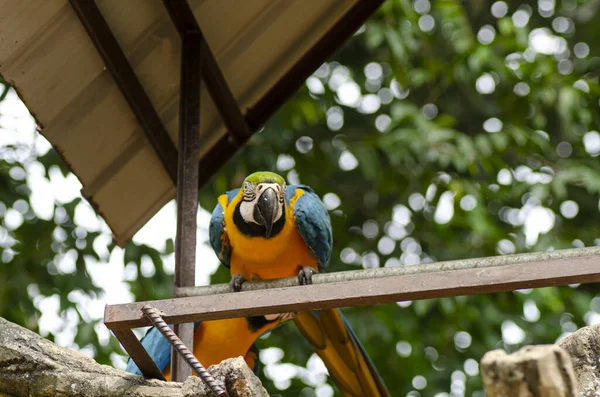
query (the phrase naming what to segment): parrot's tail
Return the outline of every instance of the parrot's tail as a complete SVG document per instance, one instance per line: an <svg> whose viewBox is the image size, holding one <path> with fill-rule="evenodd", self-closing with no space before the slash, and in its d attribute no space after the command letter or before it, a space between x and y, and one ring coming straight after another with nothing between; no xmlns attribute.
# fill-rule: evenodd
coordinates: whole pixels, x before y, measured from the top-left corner
<svg viewBox="0 0 600 397"><path fill-rule="evenodd" d="M359 397L367 396L372 397L384 397L391 396L373 364L348 323L339 310L333 309L331 310L304 312L298 314L294 321L303 335L307 338L326 365L330 374L344 396Z"/></svg>

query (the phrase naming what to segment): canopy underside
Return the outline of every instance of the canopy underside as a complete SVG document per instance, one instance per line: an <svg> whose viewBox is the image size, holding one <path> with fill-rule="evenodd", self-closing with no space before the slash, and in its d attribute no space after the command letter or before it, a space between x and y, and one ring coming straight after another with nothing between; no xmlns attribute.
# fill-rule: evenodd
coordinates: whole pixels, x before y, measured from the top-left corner
<svg viewBox="0 0 600 397"><path fill-rule="evenodd" d="M32 1L6 1L0 2L0 74L12 84L39 124L43 134L63 157L84 186L82 192L111 227L117 244L124 245L166 203L176 195L174 183L112 76L70 3L66 0ZM190 5L230 89L251 129L256 129L302 82L347 37L370 15L380 1L342 0L307 1L303 0L189 0ZM122 1L98 0L96 4L144 89L173 143L177 142L179 115L180 38L161 1L134 0ZM221 144L228 131L204 86L201 96L201 159L208 161L208 168L213 172L236 150Z"/></svg>

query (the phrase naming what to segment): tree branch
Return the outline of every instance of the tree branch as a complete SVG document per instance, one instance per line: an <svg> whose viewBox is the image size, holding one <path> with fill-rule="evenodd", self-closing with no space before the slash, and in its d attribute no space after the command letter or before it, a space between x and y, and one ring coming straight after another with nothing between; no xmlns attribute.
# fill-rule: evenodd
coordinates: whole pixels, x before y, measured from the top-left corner
<svg viewBox="0 0 600 397"><path fill-rule="evenodd" d="M92 359L80 353L59 346L24 328L0 318L0 395L4 393L14 397L37 396L60 396L73 397L77 396L128 397L154 397L213 396L197 376L188 378L185 383L166 382L151 380L97 363ZM235 397L268 396L260 381L247 366L242 357L226 360L218 365L209 367L209 371L217 380L225 382L229 395Z"/></svg>

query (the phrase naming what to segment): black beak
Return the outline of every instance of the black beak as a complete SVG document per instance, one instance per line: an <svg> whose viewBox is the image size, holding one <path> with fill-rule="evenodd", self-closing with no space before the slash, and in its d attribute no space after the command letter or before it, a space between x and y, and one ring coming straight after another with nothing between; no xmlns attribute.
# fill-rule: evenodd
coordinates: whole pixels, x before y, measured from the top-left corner
<svg viewBox="0 0 600 397"><path fill-rule="evenodd" d="M278 208L278 198L276 192L271 188L269 188L263 192L259 198L257 204L254 209L254 217L257 222L265 227L265 237L269 238L271 234L273 224Z"/></svg>

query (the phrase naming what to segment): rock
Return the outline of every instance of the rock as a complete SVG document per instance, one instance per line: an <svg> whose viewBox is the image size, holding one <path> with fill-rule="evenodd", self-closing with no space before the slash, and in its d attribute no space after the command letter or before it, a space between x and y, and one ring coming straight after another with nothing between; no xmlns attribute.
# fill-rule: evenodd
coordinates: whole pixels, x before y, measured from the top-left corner
<svg viewBox="0 0 600 397"><path fill-rule="evenodd" d="M501 350L490 351L484 356L481 362L481 370L484 386L488 397L575 397L577 392L575 375L569 355L564 349L556 345L525 346L516 352L509 355Z"/></svg>
<svg viewBox="0 0 600 397"><path fill-rule="evenodd" d="M585 327L570 335L557 344L566 350L571 358L576 376L579 386L579 397L585 397L600 396L600 370L599 366L600 354L600 324L592 326Z"/></svg>

